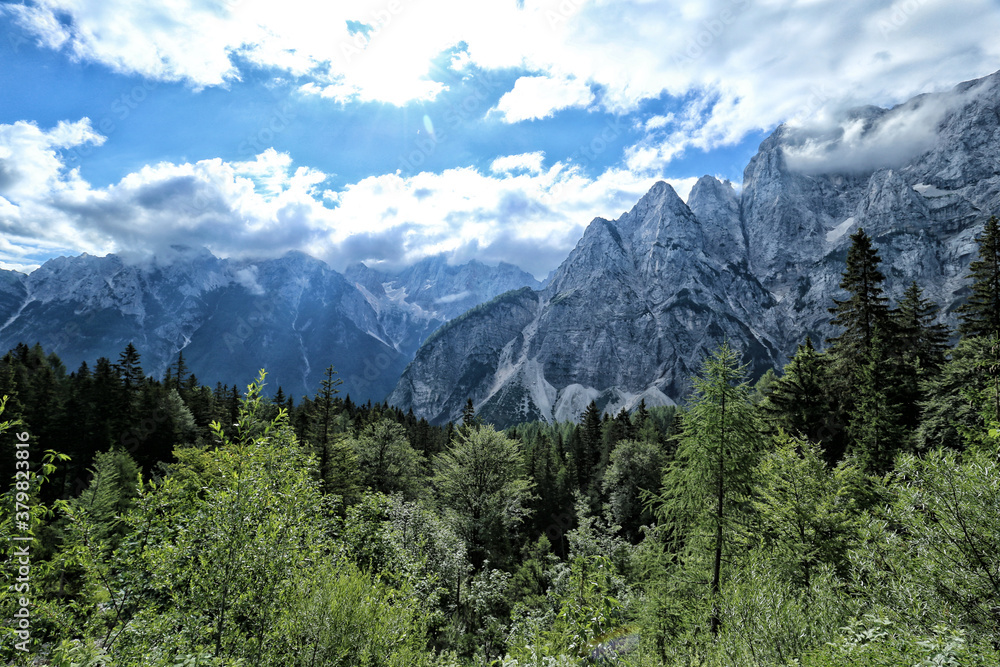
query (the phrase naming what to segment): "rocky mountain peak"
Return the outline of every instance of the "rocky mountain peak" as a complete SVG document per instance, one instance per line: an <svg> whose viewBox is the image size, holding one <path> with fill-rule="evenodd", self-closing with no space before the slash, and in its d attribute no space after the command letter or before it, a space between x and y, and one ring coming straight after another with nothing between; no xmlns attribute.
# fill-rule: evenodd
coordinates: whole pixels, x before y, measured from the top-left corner
<svg viewBox="0 0 1000 667"><path fill-rule="evenodd" d="M746 246L740 214L740 202L739 197L730 181L723 181L707 175L700 178L693 187L688 199L688 206L701 224L705 238L705 250L727 262L739 262L746 258Z"/></svg>
<svg viewBox="0 0 1000 667"><path fill-rule="evenodd" d="M457 417L469 396L488 418L506 424L526 416L550 420L575 419L590 399L611 412L645 397L648 404L682 400L704 354L726 339L738 346L757 372L784 363L808 334L818 341L832 335L828 305L842 295L839 285L849 235L862 226L873 236L885 266L887 296L894 300L915 279L954 324L954 308L961 299L975 235L989 215L1000 212L1000 73L944 92L924 95L892 108L859 107L834 117L817 117L779 127L762 144L745 169L742 192L708 175L697 181L685 205L667 183L659 182L618 220L595 219L535 303L524 298L516 314L488 305L473 318L457 321L434 340L433 350L421 348L390 399L438 421ZM461 399L448 393L461 384Z"/></svg>

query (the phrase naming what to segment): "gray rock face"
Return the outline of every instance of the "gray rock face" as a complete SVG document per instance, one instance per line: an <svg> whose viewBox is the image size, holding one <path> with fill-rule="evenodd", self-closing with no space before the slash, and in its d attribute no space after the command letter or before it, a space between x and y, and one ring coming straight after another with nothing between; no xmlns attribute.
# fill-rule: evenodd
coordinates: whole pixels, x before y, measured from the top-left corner
<svg viewBox="0 0 1000 667"><path fill-rule="evenodd" d="M853 110L832 127L780 127L763 142L745 170L742 193L708 176L699 180L685 205L665 183L658 183L633 209L614 221L596 219L542 291L511 294L448 325L418 351L388 400L438 422L457 418L469 396L483 417L504 425L525 419L576 420L591 399L610 412L645 399L648 405L682 400L704 354L728 338L757 372L784 362L808 333L819 343L832 334L827 309L840 294L839 285L851 234L862 227L872 236L882 257L888 295L896 299L913 279L942 306L947 323L955 325L954 308L965 296L968 266L975 252L974 238L989 215L1000 212L1000 77L999 73L940 94L923 95L890 110L869 107ZM465 369L458 384L452 367Z"/></svg>
<svg viewBox="0 0 1000 667"><path fill-rule="evenodd" d="M478 305L508 291L525 287L538 288L542 285L532 276L514 265L502 262L496 266L489 266L475 260L459 265L449 265L444 254L423 259L415 264L397 272L382 272L358 263L348 267L345 274L367 297L400 351L410 358L428 335L442 324Z"/></svg>
<svg viewBox="0 0 1000 667"><path fill-rule="evenodd" d="M417 346L450 312L413 317L414 310L371 280L359 286L314 258L295 251L275 260L230 260L215 258L208 250L177 247L159 257L134 262L115 255L54 258L27 276L16 272L0 272L0 348L8 349L20 342L41 343L47 352L56 352L70 369L104 356L114 360L130 341L140 351L145 372L160 376L183 349L186 361L203 384L248 384L262 367L269 371L269 391L281 385L288 395L314 394L328 365L333 364L344 384L342 388L356 400L382 400L392 389ZM489 267L479 265L471 270L489 284ZM450 267L460 275L463 267Z"/></svg>
<svg viewBox="0 0 1000 667"><path fill-rule="evenodd" d="M729 262L735 248L706 238L738 239L721 225L704 225L667 184L660 182L618 221L595 219L544 290L514 292L481 307L444 327L421 348L388 401L413 407L438 423L456 418L470 396L482 418L503 424L530 419L575 419L592 399L611 412L644 401L649 405L668 404L683 395L702 355L727 337L746 351L748 358L763 370L779 359L778 348L757 324L774 300L742 265ZM704 187L700 198L707 210L733 212L732 193L720 184Z"/></svg>
<svg viewBox="0 0 1000 667"><path fill-rule="evenodd" d="M16 271L0 270L0 313L14 313L24 301L26 293L25 286L26 275Z"/></svg>

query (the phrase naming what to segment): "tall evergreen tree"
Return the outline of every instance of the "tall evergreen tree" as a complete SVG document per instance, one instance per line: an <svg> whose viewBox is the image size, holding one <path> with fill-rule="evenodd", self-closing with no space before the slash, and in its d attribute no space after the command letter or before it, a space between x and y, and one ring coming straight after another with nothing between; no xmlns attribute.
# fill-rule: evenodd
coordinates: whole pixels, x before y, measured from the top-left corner
<svg viewBox="0 0 1000 667"><path fill-rule="evenodd" d="M602 415L595 401L591 401L581 417L580 432L580 452L578 472L581 491L587 491L596 474L602 447Z"/></svg>
<svg viewBox="0 0 1000 667"><path fill-rule="evenodd" d="M928 299L924 298L921 290L914 281L907 289L897 307L892 313L895 324L897 345L900 361L898 381L894 391L900 405L902 425L911 430L918 427L920 419L920 404L925 398L925 386L929 380L939 374L946 361L948 346L949 331L947 326L937 321L939 307Z"/></svg>
<svg viewBox="0 0 1000 667"><path fill-rule="evenodd" d="M144 378L144 374L140 362L141 356L131 341L119 356L119 360L115 367L118 376L126 390L130 392L137 388Z"/></svg>
<svg viewBox="0 0 1000 667"><path fill-rule="evenodd" d="M969 277L973 282L969 298L958 310L962 319L960 331L965 337L982 337L990 340L991 344L986 347L986 354L978 361L979 371L988 377L992 395L991 419L1000 423L1000 223L996 216L991 216L984 228L983 234L977 238L979 259L971 263Z"/></svg>
<svg viewBox="0 0 1000 667"><path fill-rule="evenodd" d="M312 416L309 433L309 439L315 450L319 465L319 471L325 487L330 471L330 449L334 436L335 419L337 410L335 398L339 391L338 387L342 384L342 379L335 377L337 373L331 364L325 369L324 378L312 404Z"/></svg>
<svg viewBox="0 0 1000 667"><path fill-rule="evenodd" d="M946 360L950 332L947 325L937 321L939 308L934 302L923 297L923 293L916 282L912 282L905 292L896 309L892 314L896 327L897 339L903 353L910 363L919 368L921 380L938 373Z"/></svg>
<svg viewBox="0 0 1000 667"><path fill-rule="evenodd" d="M982 235L977 238L979 259L971 263L969 278L973 281L971 293L966 303L959 307L958 311L962 320L959 331L966 336L982 336L1000 338L1000 225L996 216L991 216L987 222Z"/></svg>
<svg viewBox="0 0 1000 667"><path fill-rule="evenodd" d="M184 397L184 387L189 374L189 370L184 359L183 350L179 350L177 360L173 366L174 370L174 388Z"/></svg>
<svg viewBox="0 0 1000 667"><path fill-rule="evenodd" d="M839 286L850 294L846 300L834 299L834 307L828 309L834 316L830 324L844 328L841 334L828 340L831 345L831 352L855 369L872 345L872 338L877 327L884 335L892 330L887 298L883 293L884 276L878 268L881 260L869 237L862 228L850 237L852 244L847 255L846 268Z"/></svg>
<svg viewBox="0 0 1000 667"><path fill-rule="evenodd" d="M854 406L850 416L849 429L852 441L851 450L856 456L859 467L869 474L882 475L890 470L896 454L907 447L907 434L902 424L902 404L894 398L898 392L898 376L893 365L885 363L888 353L880 332L876 329L869 349L858 373Z"/></svg>
<svg viewBox="0 0 1000 667"><path fill-rule="evenodd" d="M761 405L762 411L778 426L789 432L821 445L827 462L834 463L842 457L846 448L846 426L837 401L831 390L830 362L826 355L821 353L814 348L811 338L807 337L805 343L799 346L795 355L785 367L782 376L773 383L765 401Z"/></svg>
<svg viewBox="0 0 1000 667"><path fill-rule="evenodd" d="M462 427L467 429L475 426L477 422L474 404L470 396L462 412Z"/></svg>

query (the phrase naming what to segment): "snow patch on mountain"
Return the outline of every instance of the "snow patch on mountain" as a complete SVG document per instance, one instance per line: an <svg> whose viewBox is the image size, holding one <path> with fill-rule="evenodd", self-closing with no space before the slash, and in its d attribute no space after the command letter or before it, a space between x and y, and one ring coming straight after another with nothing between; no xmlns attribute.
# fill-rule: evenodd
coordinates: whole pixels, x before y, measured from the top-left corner
<svg viewBox="0 0 1000 667"><path fill-rule="evenodd" d="M851 216L826 233L826 239L827 243L834 243L846 234L855 223L855 218Z"/></svg>

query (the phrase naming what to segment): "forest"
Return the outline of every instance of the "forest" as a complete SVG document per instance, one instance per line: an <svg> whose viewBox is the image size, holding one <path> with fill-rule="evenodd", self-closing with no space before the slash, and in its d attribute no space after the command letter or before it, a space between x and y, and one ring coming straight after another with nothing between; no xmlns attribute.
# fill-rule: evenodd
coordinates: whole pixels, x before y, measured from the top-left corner
<svg viewBox="0 0 1000 667"><path fill-rule="evenodd" d="M355 404L331 365L314 396L288 397L263 371L246 385L203 386L181 353L162 378L147 376L136 346L72 371L39 345L21 344L0 359L0 472L4 481L0 525L6 579L0 594L0 658L9 665L108 666L554 666L571 665L798 666L802 667L1000 665L1000 230L995 216L980 231L955 332L940 323L938 308L915 282L901 294L887 295L878 249L863 229L852 235L838 299L830 303L830 340L803 340L788 364L753 381L735 342L725 342L705 358L685 404L605 414L593 402L575 423L527 423L501 431L480 421L470 401L461 422L440 427L386 404Z"/></svg>

